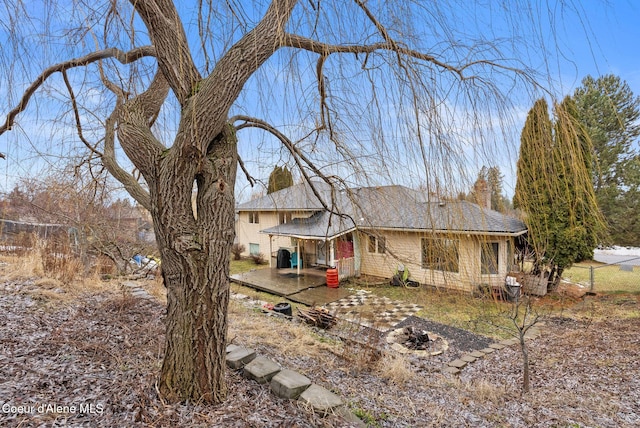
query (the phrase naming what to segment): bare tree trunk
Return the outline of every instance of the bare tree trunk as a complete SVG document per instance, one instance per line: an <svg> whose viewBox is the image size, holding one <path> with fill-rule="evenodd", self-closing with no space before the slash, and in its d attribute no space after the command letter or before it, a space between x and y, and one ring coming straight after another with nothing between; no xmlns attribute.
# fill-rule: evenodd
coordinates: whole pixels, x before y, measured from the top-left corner
<svg viewBox="0 0 640 428"><path fill-rule="evenodd" d="M520 337L520 344L521 350L523 357L523 393L528 393L530 389L530 371L528 351L525 341L524 332L521 332Z"/></svg>
<svg viewBox="0 0 640 428"><path fill-rule="evenodd" d="M220 403L227 396L224 379L227 324L227 309L229 297L229 266L230 252L234 237L234 184L236 172L237 154L235 135L227 129L220 137L202 164L182 160L183 164L175 164L170 168L159 167L159 176L151 188L152 209L158 245L162 256L162 273L167 292L166 347L160 378L160 393L169 401ZM191 196L194 182L197 186L196 213L192 211Z"/></svg>

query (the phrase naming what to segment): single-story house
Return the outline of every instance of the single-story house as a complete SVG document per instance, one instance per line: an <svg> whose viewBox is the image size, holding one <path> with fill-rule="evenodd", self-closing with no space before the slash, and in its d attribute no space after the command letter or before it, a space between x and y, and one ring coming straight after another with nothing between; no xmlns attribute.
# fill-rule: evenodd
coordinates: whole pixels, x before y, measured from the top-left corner
<svg viewBox="0 0 640 428"><path fill-rule="evenodd" d="M337 190L322 181L295 185L237 206L236 238L238 243L244 245L248 254L262 254L268 258L271 266L276 267L279 252L286 249L297 267L323 266L337 268L341 279L362 274L390 278L402 267L409 271L411 279L424 284L470 291L480 285L501 286L514 263L516 239L527 232L525 224L519 220L467 201L439 199L400 185Z"/></svg>

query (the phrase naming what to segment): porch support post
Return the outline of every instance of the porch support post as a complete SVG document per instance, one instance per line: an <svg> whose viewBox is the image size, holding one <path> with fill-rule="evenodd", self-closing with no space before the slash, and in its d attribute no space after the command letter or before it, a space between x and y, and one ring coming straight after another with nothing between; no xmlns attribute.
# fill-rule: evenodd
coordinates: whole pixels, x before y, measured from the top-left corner
<svg viewBox="0 0 640 428"><path fill-rule="evenodd" d="M356 230L352 235L354 251L354 265L355 275L359 277L360 275L361 261L360 238L360 233Z"/></svg>
<svg viewBox="0 0 640 428"><path fill-rule="evenodd" d="M301 266L301 262L300 245L300 238L296 239L296 244L297 264L297 275L300 275Z"/></svg>
<svg viewBox="0 0 640 428"><path fill-rule="evenodd" d="M272 246L272 235L269 235L269 267L272 268L272 253L273 255Z"/></svg>
<svg viewBox="0 0 640 428"><path fill-rule="evenodd" d="M329 242L330 244L329 261L330 261L329 265L332 267L335 267L335 255L334 240L330 240Z"/></svg>

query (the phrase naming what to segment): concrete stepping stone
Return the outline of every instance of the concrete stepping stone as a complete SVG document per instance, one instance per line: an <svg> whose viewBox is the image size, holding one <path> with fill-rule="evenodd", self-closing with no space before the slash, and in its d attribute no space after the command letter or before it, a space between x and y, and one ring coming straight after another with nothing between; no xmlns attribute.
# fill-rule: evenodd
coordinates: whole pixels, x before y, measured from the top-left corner
<svg viewBox="0 0 640 428"><path fill-rule="evenodd" d="M149 299L153 299L153 297L143 288L138 283L130 281L126 281L120 284L124 290L128 290L132 297L138 298Z"/></svg>
<svg viewBox="0 0 640 428"><path fill-rule="evenodd" d="M324 416L325 416L331 413L333 409L343 405L343 403L340 397L323 387L312 383L299 397L298 400L312 407L315 412Z"/></svg>
<svg viewBox="0 0 640 428"><path fill-rule="evenodd" d="M476 361L477 359L477 358L468 354L466 354L462 356L459 359L467 363L471 363Z"/></svg>
<svg viewBox="0 0 640 428"><path fill-rule="evenodd" d="M481 351L474 351L469 354L470 355L476 358L480 358L484 357L485 353Z"/></svg>
<svg viewBox="0 0 640 428"><path fill-rule="evenodd" d="M246 348L240 348L234 350L226 355L226 362L229 367L236 370L242 368L246 364L253 360L257 356L254 350Z"/></svg>
<svg viewBox="0 0 640 428"><path fill-rule="evenodd" d="M358 428L367 428L367 424L365 423L357 416L345 406L341 406L334 409L333 413L341 417L348 423L349 423L349 427Z"/></svg>
<svg viewBox="0 0 640 428"><path fill-rule="evenodd" d="M458 368L456 369L460 369L464 368L467 364L467 362L462 360L463 359L457 359L448 363L448 366Z"/></svg>
<svg viewBox="0 0 640 428"><path fill-rule="evenodd" d="M456 375L460 374L461 370L458 368L450 366L446 366L442 371L449 374Z"/></svg>
<svg viewBox="0 0 640 428"><path fill-rule="evenodd" d="M243 377L254 380L261 384L269 382L275 375L281 371L281 369L279 365L266 357L258 356L256 358L244 366Z"/></svg>
<svg viewBox="0 0 640 428"><path fill-rule="evenodd" d="M296 399L311 385L311 380L305 376L289 369L282 370L271 379L270 387L274 394L281 398Z"/></svg>
<svg viewBox="0 0 640 428"><path fill-rule="evenodd" d="M491 347L488 347L481 350L479 351L485 354L490 354L496 351L497 350Z"/></svg>
<svg viewBox="0 0 640 428"><path fill-rule="evenodd" d="M490 344L489 347L494 349L496 350L500 350L505 348L507 346L501 343L492 343L494 344Z"/></svg>
<svg viewBox="0 0 640 428"><path fill-rule="evenodd" d="M539 329L535 328L532 328L525 333L525 338L532 339L533 339L539 336L540 334L540 333Z"/></svg>

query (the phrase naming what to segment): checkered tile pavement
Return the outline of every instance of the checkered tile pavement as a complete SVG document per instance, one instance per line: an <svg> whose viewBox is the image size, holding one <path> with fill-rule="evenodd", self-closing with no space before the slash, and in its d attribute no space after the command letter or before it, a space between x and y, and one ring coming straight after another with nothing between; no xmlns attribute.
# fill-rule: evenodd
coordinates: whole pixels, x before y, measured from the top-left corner
<svg viewBox="0 0 640 428"><path fill-rule="evenodd" d="M332 314L341 319L352 322L384 332L389 330L408 317L417 313L422 307L415 304L392 300L386 297L381 297L360 292L355 294L327 304L325 308L329 310Z"/></svg>

